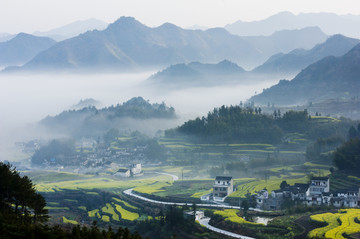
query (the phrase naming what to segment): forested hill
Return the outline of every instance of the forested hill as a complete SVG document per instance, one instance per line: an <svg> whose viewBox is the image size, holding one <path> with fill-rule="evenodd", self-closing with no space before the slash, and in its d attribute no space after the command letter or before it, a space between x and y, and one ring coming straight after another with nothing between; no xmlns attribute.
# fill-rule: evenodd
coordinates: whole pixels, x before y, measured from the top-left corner
<svg viewBox="0 0 360 239"><path fill-rule="evenodd" d="M160 119L176 119L175 109L172 107L168 107L164 102L160 104L156 102L152 104L140 97L134 97L126 102L113 106L98 109L94 106L90 107L86 107L79 110L72 110L64 111L58 115L54 116L49 116L42 120L41 120L40 124L47 127L52 130L56 130L60 132L70 132L74 137L91 136L88 134L101 134L111 128L118 128L117 125L120 125L126 129L132 128L123 120L131 118L131 121L139 120Z"/></svg>
<svg viewBox="0 0 360 239"><path fill-rule="evenodd" d="M343 98L348 99L359 96L360 82L360 44L358 44L342 57L327 57L309 66L301 72L291 81L283 80L276 85L264 90L261 94L252 97L250 100L258 104L274 103L278 105L287 105L306 104L310 102L316 102L328 99Z"/></svg>
<svg viewBox="0 0 360 239"><path fill-rule="evenodd" d="M237 82L243 78L246 72L243 68L232 62L227 60L224 60L216 64L205 64L198 62L192 62L188 64L180 64L172 65L161 71L153 75L149 79L149 81L156 82L162 84L174 84L178 86L183 86L187 85L192 86L198 86L202 87L207 85L216 84L227 82Z"/></svg>
<svg viewBox="0 0 360 239"><path fill-rule="evenodd" d="M321 122L310 116L306 110L302 111L288 111L283 114L279 111L274 111L274 115L269 115L263 114L261 108L243 108L239 106L231 106L227 107L223 106L208 113L207 117L197 118L186 122L182 125L174 129L166 131L166 135L169 137L180 135L190 136L194 140L199 142L220 143L267 143L274 144L281 143L287 134L292 133L301 133L308 139L315 140L319 137L328 137L336 134L345 137L350 126L349 121L333 120L330 119L326 122Z"/></svg>

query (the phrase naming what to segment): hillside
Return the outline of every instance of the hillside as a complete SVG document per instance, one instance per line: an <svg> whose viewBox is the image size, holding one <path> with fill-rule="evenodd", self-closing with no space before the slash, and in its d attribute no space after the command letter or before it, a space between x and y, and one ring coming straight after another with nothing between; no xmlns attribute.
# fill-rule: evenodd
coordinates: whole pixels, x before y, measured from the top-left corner
<svg viewBox="0 0 360 239"><path fill-rule="evenodd" d="M45 127L51 132L65 134L69 134L74 137L93 136L101 135L106 131L112 128L116 128L124 130L129 130L129 129L145 131L147 133L154 133L152 128L145 124L146 120L157 120L152 124L160 126L156 130L162 127L166 127L167 124L176 118L176 116L174 108L166 106L164 102L160 104L156 103L152 104L140 97L134 97L126 102L125 103L99 109L93 106L87 107L77 110L64 111L56 116L49 116L42 120L39 124Z"/></svg>
<svg viewBox="0 0 360 239"><path fill-rule="evenodd" d="M261 94L253 96L250 100L258 104L274 103L277 105L297 105L308 104L311 102L316 102L328 99L357 97L359 95L360 81L360 43L343 56L339 57L329 56L309 66L303 70L291 81L286 80L282 80L277 84L268 89L265 89Z"/></svg>
<svg viewBox="0 0 360 239"><path fill-rule="evenodd" d="M298 49L292 51L287 54L280 53L275 55L271 57L262 65L254 69L253 72L266 74L269 73L298 73L302 69L315 62L325 57L330 56L341 56L348 52L352 48L357 44L360 43L360 40L346 37L341 35L334 35L326 40L325 42L317 45L310 50Z"/></svg>
<svg viewBox="0 0 360 239"><path fill-rule="evenodd" d="M163 70L155 74L149 78L149 81L156 83L175 85L183 87L186 86L202 86L219 84L223 84L225 82L239 81L244 76L245 70L234 63L225 60L215 64L205 64L198 62L194 62L187 64L178 64L170 66Z"/></svg>
<svg viewBox="0 0 360 239"><path fill-rule="evenodd" d="M19 33L12 39L5 42L0 42L0 65L3 66L16 65L20 65L25 63L30 60L36 55L40 52L49 48L57 42L49 38L45 37L39 37L24 33Z"/></svg>

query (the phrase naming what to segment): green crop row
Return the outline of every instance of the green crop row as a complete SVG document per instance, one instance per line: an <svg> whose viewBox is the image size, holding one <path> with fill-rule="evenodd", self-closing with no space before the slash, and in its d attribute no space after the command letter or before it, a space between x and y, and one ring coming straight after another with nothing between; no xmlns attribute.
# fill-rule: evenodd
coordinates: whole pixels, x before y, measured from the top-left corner
<svg viewBox="0 0 360 239"><path fill-rule="evenodd" d="M63 223L69 223L75 225L79 224L78 223L77 221L68 219L64 216L61 218L63 219Z"/></svg>
<svg viewBox="0 0 360 239"><path fill-rule="evenodd" d="M107 213L112 215L112 219L116 221L119 221L119 216L115 211L113 207L112 208L111 204L107 203L106 206L101 209L103 211L101 212Z"/></svg>
<svg viewBox="0 0 360 239"><path fill-rule="evenodd" d="M126 207L131 208L137 210L138 208L132 205L131 205L127 202L114 197L112 199L117 202L124 204Z"/></svg>
<svg viewBox="0 0 360 239"><path fill-rule="evenodd" d="M121 214L121 218L125 220L133 221L139 218L139 214L137 213L132 212L128 211L120 206L121 205L115 204L116 210Z"/></svg>

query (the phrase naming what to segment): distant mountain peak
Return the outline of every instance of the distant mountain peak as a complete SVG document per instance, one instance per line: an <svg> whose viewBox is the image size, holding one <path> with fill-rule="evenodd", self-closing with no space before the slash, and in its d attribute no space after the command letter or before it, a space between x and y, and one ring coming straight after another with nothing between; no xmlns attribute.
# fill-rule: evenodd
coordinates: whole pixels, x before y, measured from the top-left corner
<svg viewBox="0 0 360 239"><path fill-rule="evenodd" d="M129 24L134 25L144 25L141 23L133 17L127 16L122 16L113 23L108 26L115 25L119 25L124 24L131 25Z"/></svg>
<svg viewBox="0 0 360 239"><path fill-rule="evenodd" d="M174 24L166 22L167 23L165 23L158 27L158 28L169 29L181 29L179 27Z"/></svg>
<svg viewBox="0 0 360 239"><path fill-rule="evenodd" d="M137 20L133 17L123 16L121 17L113 23L108 25L106 31L116 31L120 29L127 29L132 31L136 29L144 29L148 28L148 27Z"/></svg>

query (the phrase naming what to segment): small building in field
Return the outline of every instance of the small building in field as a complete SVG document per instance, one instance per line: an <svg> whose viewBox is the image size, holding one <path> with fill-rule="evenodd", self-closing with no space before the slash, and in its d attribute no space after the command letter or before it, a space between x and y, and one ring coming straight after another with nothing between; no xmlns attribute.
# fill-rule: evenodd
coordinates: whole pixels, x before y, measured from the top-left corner
<svg viewBox="0 0 360 239"><path fill-rule="evenodd" d="M232 177L226 176L217 176L215 180L215 182L213 186L213 200L215 201L219 201L223 202L227 196L231 194L234 190L233 181Z"/></svg>
<svg viewBox="0 0 360 239"><path fill-rule="evenodd" d="M118 170L114 175L114 176L125 177L130 177L130 170L125 168L122 168Z"/></svg>

